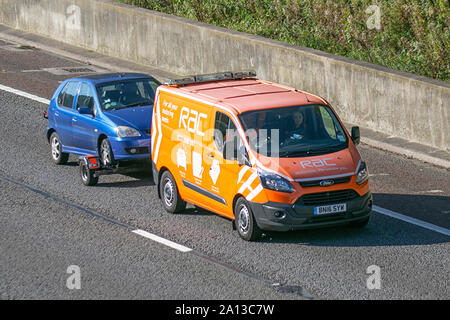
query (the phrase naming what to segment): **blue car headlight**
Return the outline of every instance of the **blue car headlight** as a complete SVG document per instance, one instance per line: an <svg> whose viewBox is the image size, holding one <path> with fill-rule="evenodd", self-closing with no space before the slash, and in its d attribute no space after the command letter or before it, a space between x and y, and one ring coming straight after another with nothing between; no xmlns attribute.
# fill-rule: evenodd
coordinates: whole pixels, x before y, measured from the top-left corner
<svg viewBox="0 0 450 320"><path fill-rule="evenodd" d="M141 135L138 130L137 130L134 128L126 126L118 126L116 129L118 136L122 138L125 137L137 137L141 136Z"/></svg>

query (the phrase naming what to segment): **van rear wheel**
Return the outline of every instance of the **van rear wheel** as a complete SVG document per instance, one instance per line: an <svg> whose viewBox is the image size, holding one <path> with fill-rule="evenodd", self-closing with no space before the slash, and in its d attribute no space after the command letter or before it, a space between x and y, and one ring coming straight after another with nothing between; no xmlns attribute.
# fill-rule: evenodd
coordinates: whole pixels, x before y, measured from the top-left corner
<svg viewBox="0 0 450 320"><path fill-rule="evenodd" d="M165 171L161 177L159 188L160 186L160 193L165 210L170 213L176 213L181 211L186 208L186 202L182 200L180 196L176 185L175 180L172 175L169 171Z"/></svg>
<svg viewBox="0 0 450 320"><path fill-rule="evenodd" d="M245 198L242 197L237 200L235 207L235 225L238 233L241 238L247 241L252 241L256 240L260 238L262 234L262 232L257 225L253 214L250 207Z"/></svg>

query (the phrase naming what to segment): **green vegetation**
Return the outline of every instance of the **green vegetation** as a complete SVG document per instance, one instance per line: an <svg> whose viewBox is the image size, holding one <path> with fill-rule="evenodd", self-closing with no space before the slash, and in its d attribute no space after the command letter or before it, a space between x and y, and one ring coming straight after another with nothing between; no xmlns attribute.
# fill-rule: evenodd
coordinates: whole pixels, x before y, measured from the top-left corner
<svg viewBox="0 0 450 320"><path fill-rule="evenodd" d="M450 9L448 0L183 0L119 0L122 2L222 27L278 40L299 46L308 47L335 54L433 78L449 81L450 67ZM380 7L380 28L369 29L368 25L376 15L370 8L371 4Z"/></svg>

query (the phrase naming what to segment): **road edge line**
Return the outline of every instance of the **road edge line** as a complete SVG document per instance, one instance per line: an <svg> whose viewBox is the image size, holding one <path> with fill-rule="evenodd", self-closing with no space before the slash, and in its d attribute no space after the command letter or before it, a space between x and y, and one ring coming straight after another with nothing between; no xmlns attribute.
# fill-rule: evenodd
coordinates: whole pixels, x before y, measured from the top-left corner
<svg viewBox="0 0 450 320"><path fill-rule="evenodd" d="M48 105L50 104L50 100L19 90L14 88L3 85L0 84L0 90L18 95L35 101Z"/></svg>

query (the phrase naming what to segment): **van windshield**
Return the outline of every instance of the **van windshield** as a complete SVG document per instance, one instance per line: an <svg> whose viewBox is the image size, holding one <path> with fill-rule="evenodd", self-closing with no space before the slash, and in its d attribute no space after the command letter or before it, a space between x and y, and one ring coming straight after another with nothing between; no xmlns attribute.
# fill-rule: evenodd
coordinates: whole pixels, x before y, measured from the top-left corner
<svg viewBox="0 0 450 320"><path fill-rule="evenodd" d="M344 149L348 147L348 138L332 110L328 106L322 105L304 105L302 106L297 106L268 109L247 112L240 115L240 119L246 133L250 147L255 151L260 154L271 157L303 157L331 153Z"/></svg>

